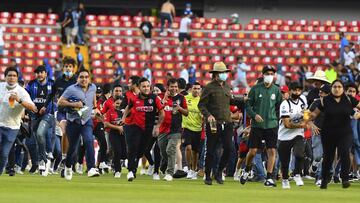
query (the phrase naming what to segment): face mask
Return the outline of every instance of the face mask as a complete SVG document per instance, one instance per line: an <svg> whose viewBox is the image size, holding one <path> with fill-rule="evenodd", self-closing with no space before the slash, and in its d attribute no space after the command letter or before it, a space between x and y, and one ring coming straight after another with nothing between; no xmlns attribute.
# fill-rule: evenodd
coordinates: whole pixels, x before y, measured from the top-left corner
<svg viewBox="0 0 360 203"><path fill-rule="evenodd" d="M301 95L293 94L291 94L291 98L294 100L295 100L299 99Z"/></svg>
<svg viewBox="0 0 360 203"><path fill-rule="evenodd" d="M228 73L220 73L219 75L219 79L224 82L225 81L226 81L228 77Z"/></svg>
<svg viewBox="0 0 360 203"><path fill-rule="evenodd" d="M65 76L72 77L73 73L71 72L69 72L65 71L64 74Z"/></svg>
<svg viewBox="0 0 360 203"><path fill-rule="evenodd" d="M271 84L273 82L274 76L272 75L265 75L264 78L264 83Z"/></svg>

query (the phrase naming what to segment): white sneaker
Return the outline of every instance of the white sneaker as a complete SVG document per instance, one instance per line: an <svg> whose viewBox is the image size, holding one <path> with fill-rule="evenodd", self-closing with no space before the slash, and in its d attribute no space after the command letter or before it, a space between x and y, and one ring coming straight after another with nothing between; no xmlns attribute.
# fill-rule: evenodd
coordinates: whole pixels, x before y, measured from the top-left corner
<svg viewBox="0 0 360 203"><path fill-rule="evenodd" d="M190 178L193 180L197 180L197 172L195 171L193 171L193 176Z"/></svg>
<svg viewBox="0 0 360 203"><path fill-rule="evenodd" d="M45 177L48 176L51 164L51 161L49 160L48 159L45 165L45 169L43 173L41 175Z"/></svg>
<svg viewBox="0 0 360 203"><path fill-rule="evenodd" d="M146 169L144 168L143 167L140 171L140 175L145 175L146 173Z"/></svg>
<svg viewBox="0 0 360 203"><path fill-rule="evenodd" d="M22 175L25 174L21 171L21 167L17 165L15 167L15 172L18 174Z"/></svg>
<svg viewBox="0 0 360 203"><path fill-rule="evenodd" d="M315 186L321 186L321 184L322 180L320 179L318 179L315 184L317 185Z"/></svg>
<svg viewBox="0 0 360 203"><path fill-rule="evenodd" d="M80 175L84 174L83 173L83 168L82 164L77 164L76 170L76 174L77 173Z"/></svg>
<svg viewBox="0 0 360 203"><path fill-rule="evenodd" d="M222 180L225 181L226 179L226 174L224 173L222 173Z"/></svg>
<svg viewBox="0 0 360 203"><path fill-rule="evenodd" d="M88 175L87 173L88 177L96 177L100 176L100 174L97 168L92 168L88 171Z"/></svg>
<svg viewBox="0 0 360 203"><path fill-rule="evenodd" d="M303 179L302 181L301 175L298 174L294 176L294 181L295 181L297 186L303 186L304 184Z"/></svg>
<svg viewBox="0 0 360 203"><path fill-rule="evenodd" d="M45 160L41 160L39 163L39 171L45 171L46 167L46 165L44 161Z"/></svg>
<svg viewBox="0 0 360 203"><path fill-rule="evenodd" d="M130 182L134 180L134 175L132 171L130 171L129 173L128 171L127 178L129 182L130 180Z"/></svg>
<svg viewBox="0 0 360 203"><path fill-rule="evenodd" d="M47 158L51 160L52 159L54 159L53 153L52 152L48 152L50 153L47 153Z"/></svg>
<svg viewBox="0 0 360 203"><path fill-rule="evenodd" d="M187 172L187 177L185 178L189 179L192 179L194 171L190 170Z"/></svg>
<svg viewBox="0 0 360 203"><path fill-rule="evenodd" d="M73 172L71 167L69 168L65 167L65 169L64 176L66 180L71 180L72 178Z"/></svg>
<svg viewBox="0 0 360 203"><path fill-rule="evenodd" d="M315 178L309 175L307 175L303 177L304 179L311 180L315 180Z"/></svg>
<svg viewBox="0 0 360 203"><path fill-rule="evenodd" d="M105 163L106 162L102 162L99 164L99 168L102 169L110 169L110 166Z"/></svg>
<svg viewBox="0 0 360 203"><path fill-rule="evenodd" d="M189 170L188 166L184 166L183 169L184 172L188 172Z"/></svg>
<svg viewBox="0 0 360 203"><path fill-rule="evenodd" d="M173 178L170 174L166 174L164 178L163 179L167 181L172 181L173 179Z"/></svg>
<svg viewBox="0 0 360 203"><path fill-rule="evenodd" d="M154 170L154 165L149 165L147 172L147 175L151 176L152 174L153 176Z"/></svg>
<svg viewBox="0 0 360 203"><path fill-rule="evenodd" d="M160 177L158 173L154 173L153 176L153 180L157 180L155 181L160 180Z"/></svg>
<svg viewBox="0 0 360 203"><path fill-rule="evenodd" d="M282 181L282 188L285 189L290 189L291 187L290 188L290 184L289 180L285 179L283 180Z"/></svg>
<svg viewBox="0 0 360 203"><path fill-rule="evenodd" d="M114 178L121 178L121 173L120 172L116 172L114 175Z"/></svg>

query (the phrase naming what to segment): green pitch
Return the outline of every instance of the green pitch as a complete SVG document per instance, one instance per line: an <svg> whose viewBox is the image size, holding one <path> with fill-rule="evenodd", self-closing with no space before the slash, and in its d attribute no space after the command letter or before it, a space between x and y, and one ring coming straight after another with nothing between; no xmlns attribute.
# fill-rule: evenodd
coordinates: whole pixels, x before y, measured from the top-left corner
<svg viewBox="0 0 360 203"><path fill-rule="evenodd" d="M291 182L292 190L282 190L280 181L277 188L266 188L260 183L248 183L244 186L234 182L232 178L228 178L224 185L217 185L214 180L213 186L208 186L204 185L202 180L196 180L176 179L172 182L158 181L153 181L150 176L140 176L133 182L127 182L125 173L120 179L115 179L109 174L96 178L89 178L85 176L74 175L72 181L67 181L56 175L45 177L38 175L17 175L14 177L10 177L4 174L0 177L0 203L14 203L18 202L35 203L84 203L120 203L129 202L133 203L137 202L142 203L188 203L192 202L201 203L208 203L212 202L221 203L233 202L254 203L277 203L281 202L288 203L313 203L318 202L331 203L329 202L344 203L351 202L360 203L360 182L355 183L348 189L342 189L340 184L330 184L328 190L323 191L316 187L312 182L306 181L304 187L296 187L294 182Z"/></svg>

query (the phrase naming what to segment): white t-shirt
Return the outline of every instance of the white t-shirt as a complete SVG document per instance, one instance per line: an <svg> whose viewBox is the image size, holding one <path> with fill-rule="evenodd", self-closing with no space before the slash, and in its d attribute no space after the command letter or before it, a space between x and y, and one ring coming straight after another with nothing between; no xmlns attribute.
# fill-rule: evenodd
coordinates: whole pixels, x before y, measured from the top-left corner
<svg viewBox="0 0 360 203"><path fill-rule="evenodd" d="M12 90L8 90L6 86L7 86L7 82L1 82L0 85L0 127L7 127L11 129L20 129L21 122L21 118L25 108L20 104L15 101L15 105L14 108L10 108L9 103L9 97L12 92L14 92L25 102L33 103L27 91L22 87L18 85L13 89Z"/></svg>
<svg viewBox="0 0 360 203"><path fill-rule="evenodd" d="M237 74L238 78L246 78L246 72L249 71L250 71L250 67L244 63L239 63L237 66Z"/></svg>
<svg viewBox="0 0 360 203"><path fill-rule="evenodd" d="M306 109L307 107L307 101L305 96L301 95L297 102L295 102L289 99L290 100L285 100L281 103L280 108L280 118L289 117L291 122L296 123L300 123L303 119L303 115L302 111ZM280 120L279 123L278 140L282 141L291 140L295 138L297 136L304 136L304 129L302 128L290 129L285 127L282 120Z"/></svg>
<svg viewBox="0 0 360 203"><path fill-rule="evenodd" d="M186 79L185 80L187 84L189 81L189 74L187 69L183 69L180 74L180 78Z"/></svg>
<svg viewBox="0 0 360 203"><path fill-rule="evenodd" d="M344 61L345 59L344 65L347 66L351 64L351 62L352 64L355 58L355 54L351 51L350 51L347 53L344 52Z"/></svg>
<svg viewBox="0 0 360 203"><path fill-rule="evenodd" d="M181 19L179 33L187 33L188 31L188 27L191 23L191 19L189 17L185 17Z"/></svg>

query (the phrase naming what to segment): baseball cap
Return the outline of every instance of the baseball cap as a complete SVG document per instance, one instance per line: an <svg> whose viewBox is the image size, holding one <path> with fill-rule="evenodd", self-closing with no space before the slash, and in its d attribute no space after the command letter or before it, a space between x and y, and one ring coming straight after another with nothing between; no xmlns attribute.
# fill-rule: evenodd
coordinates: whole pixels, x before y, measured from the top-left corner
<svg viewBox="0 0 360 203"><path fill-rule="evenodd" d="M330 84L324 84L320 87L320 91L325 93L328 94L331 92L331 88Z"/></svg>
<svg viewBox="0 0 360 203"><path fill-rule="evenodd" d="M98 94L102 93L102 87L101 86L97 86L96 91L97 95Z"/></svg>
<svg viewBox="0 0 360 203"><path fill-rule="evenodd" d="M46 73L46 69L45 66L41 65L39 66L37 66L35 70L35 73L37 73L45 71Z"/></svg>
<svg viewBox="0 0 360 203"><path fill-rule="evenodd" d="M271 71L275 73L276 73L276 70L273 66L267 65L263 67L262 72L263 74L269 71Z"/></svg>
<svg viewBox="0 0 360 203"><path fill-rule="evenodd" d="M283 87L282 85L280 89L282 93L286 93L290 90L289 89L287 85L283 85Z"/></svg>

